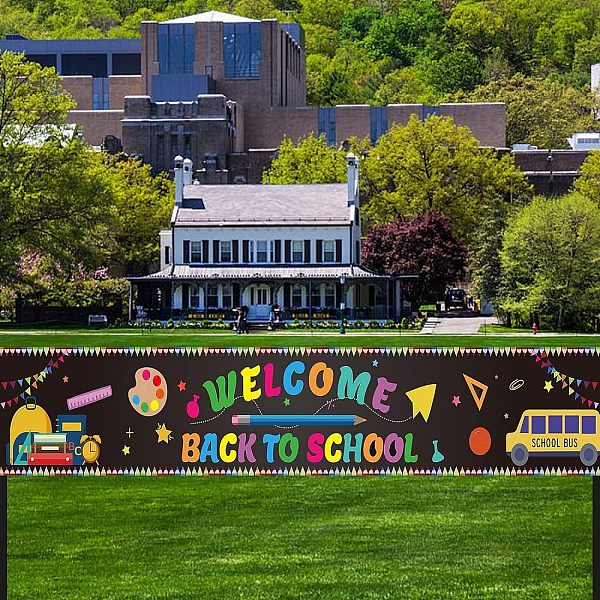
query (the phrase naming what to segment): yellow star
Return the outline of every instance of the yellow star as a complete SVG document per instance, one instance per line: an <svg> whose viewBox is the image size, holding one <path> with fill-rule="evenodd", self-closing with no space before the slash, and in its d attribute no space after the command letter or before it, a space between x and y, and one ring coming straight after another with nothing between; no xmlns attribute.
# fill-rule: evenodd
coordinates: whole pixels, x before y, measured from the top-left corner
<svg viewBox="0 0 600 600"><path fill-rule="evenodd" d="M549 380L544 382L546 383L545 384L544 388L549 394L553 387L552 382Z"/></svg>
<svg viewBox="0 0 600 600"><path fill-rule="evenodd" d="M165 424L163 423L161 426L160 424L156 430L155 430L158 436L158 441L157 443L163 442L167 443L173 438L169 437L172 432L172 430L167 429Z"/></svg>
<svg viewBox="0 0 600 600"><path fill-rule="evenodd" d="M124 445L122 449L123 454L126 455L130 455L130 447L126 445Z"/></svg>

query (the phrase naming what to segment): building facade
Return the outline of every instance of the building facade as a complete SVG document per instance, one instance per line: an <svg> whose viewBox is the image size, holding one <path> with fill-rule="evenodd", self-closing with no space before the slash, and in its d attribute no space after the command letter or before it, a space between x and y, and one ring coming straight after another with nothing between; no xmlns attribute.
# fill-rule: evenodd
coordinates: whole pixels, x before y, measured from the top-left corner
<svg viewBox="0 0 600 600"><path fill-rule="evenodd" d="M200 178L209 183L257 183L284 136L296 140L311 133L323 134L331 145L338 146L351 136L368 137L373 143L393 125L407 123L412 114L424 119L431 114L451 116L457 124L468 126L482 146L505 147L505 107L503 103L472 103L431 106L420 104L379 106L359 105L341 105L325 108L306 105L306 61L302 28L296 23L281 23L273 19L260 21L214 11L163 22L144 22L141 26L141 38L136 40L27 40L15 35L0 41L0 51L24 52L29 59L55 68L78 105L69 115L69 121L78 125L89 143L100 146L108 135L121 139L124 152L139 156L158 170L170 170L172 158L177 154L191 159L203 173Z"/></svg>
<svg viewBox="0 0 600 600"><path fill-rule="evenodd" d="M366 320L396 320L401 316L402 277L377 276L360 265L360 209L358 195L358 158L348 155L348 184L306 185L202 185L192 180L193 166L191 160L178 157L175 162L175 201L170 230L161 231L161 263L159 271L146 277L129 278L133 287L131 316L143 314L152 319L233 319L235 307L247 306L249 321L269 322L275 304L281 311L282 320L300 319L314 321L344 318Z"/></svg>

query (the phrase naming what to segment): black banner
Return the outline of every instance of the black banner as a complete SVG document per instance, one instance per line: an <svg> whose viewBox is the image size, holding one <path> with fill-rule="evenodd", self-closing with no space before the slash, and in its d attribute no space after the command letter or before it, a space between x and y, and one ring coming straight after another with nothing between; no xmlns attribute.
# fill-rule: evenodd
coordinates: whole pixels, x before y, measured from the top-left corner
<svg viewBox="0 0 600 600"><path fill-rule="evenodd" d="M0 355L0 442L4 451L0 474L128 474L370 474L506 473L595 473L600 442L599 401L600 359L596 350L436 349L326 350L74 349L66 350L4 350Z"/></svg>

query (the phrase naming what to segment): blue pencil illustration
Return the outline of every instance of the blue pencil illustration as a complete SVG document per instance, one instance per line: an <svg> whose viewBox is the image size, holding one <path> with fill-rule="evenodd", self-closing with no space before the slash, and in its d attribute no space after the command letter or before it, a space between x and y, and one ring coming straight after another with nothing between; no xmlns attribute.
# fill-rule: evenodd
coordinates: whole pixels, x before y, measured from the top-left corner
<svg viewBox="0 0 600 600"><path fill-rule="evenodd" d="M355 415L322 415L318 414L306 415L295 415L291 414L287 415L261 415L232 415L232 425L261 425L284 426L313 425L312 426L324 425L331 426L353 426L367 421L363 418Z"/></svg>

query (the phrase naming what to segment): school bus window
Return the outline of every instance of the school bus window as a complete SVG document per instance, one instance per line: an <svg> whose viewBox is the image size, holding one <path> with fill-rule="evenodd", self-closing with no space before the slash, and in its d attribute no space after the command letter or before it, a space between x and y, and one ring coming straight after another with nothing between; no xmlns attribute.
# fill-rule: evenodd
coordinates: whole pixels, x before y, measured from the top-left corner
<svg viewBox="0 0 600 600"><path fill-rule="evenodd" d="M526 415L523 419L523 423L521 428L520 433L528 433L529 429L529 417L527 416Z"/></svg>
<svg viewBox="0 0 600 600"><path fill-rule="evenodd" d="M545 424L546 418L545 416L532 416L532 434L546 434L546 429Z"/></svg>
<svg viewBox="0 0 600 600"><path fill-rule="evenodd" d="M565 433L579 433L579 417L577 416L569 415L565 417Z"/></svg>
<svg viewBox="0 0 600 600"><path fill-rule="evenodd" d="M596 418L593 416L582 416L582 434L596 434Z"/></svg>
<svg viewBox="0 0 600 600"><path fill-rule="evenodd" d="M562 433L562 416L558 415L552 415L548 417L548 433Z"/></svg>

